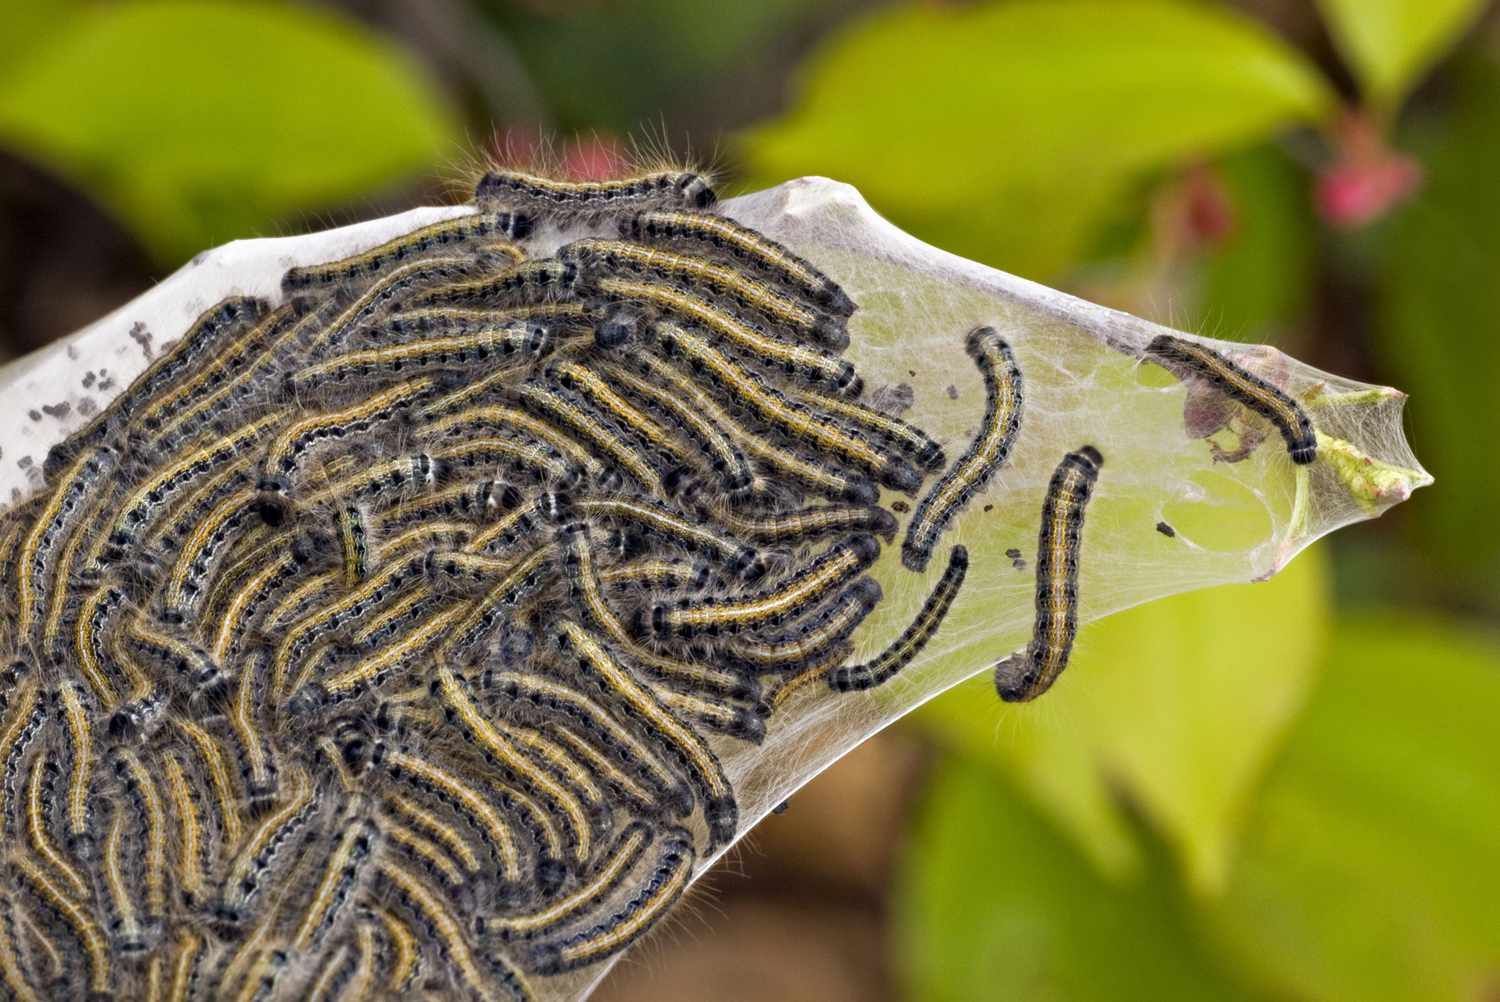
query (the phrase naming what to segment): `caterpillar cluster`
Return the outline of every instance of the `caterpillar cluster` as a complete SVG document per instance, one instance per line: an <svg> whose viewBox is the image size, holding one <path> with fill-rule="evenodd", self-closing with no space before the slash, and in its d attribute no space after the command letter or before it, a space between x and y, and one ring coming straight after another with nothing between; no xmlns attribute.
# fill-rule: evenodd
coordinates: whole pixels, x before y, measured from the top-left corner
<svg viewBox="0 0 1500 1002"><path fill-rule="evenodd" d="M239 296L215 305L107 409L47 457L48 489L0 520L5 667L0 725L0 981L14 998L223 999L532 998L537 980L594 965L628 947L671 909L701 860L734 838L742 818L719 752L737 742L759 743L792 700L872 688L897 675L940 628L970 566L958 545L917 617L871 660L851 665L852 636L883 599L869 570L900 529L886 495L920 497L900 551L909 569L924 570L946 528L1003 465L1021 427L1022 376L1007 342L989 327L968 336L989 399L977 437L949 470L942 446L918 426L861 402L864 381L842 354L856 304L832 279L778 243L715 212L713 188L685 170L589 184L496 170L478 184L475 213L431 225L354 257L286 272L281 305ZM1064 461L1044 511L1037 643L1001 688L1006 698L1034 698L1061 671L1073 633L1083 508L1102 457L1088 448ZM599 231L539 257L536 233L561 224Z"/></svg>

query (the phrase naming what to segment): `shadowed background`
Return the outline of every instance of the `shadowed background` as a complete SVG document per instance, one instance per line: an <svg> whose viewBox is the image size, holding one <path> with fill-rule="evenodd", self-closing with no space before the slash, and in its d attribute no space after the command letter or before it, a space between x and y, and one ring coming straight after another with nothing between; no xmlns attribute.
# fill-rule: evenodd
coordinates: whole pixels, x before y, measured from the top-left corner
<svg viewBox="0 0 1500 1002"><path fill-rule="evenodd" d="M547 161L576 177L609 174L641 144L713 161L729 194L816 172L857 184L880 212L923 239L980 261L1189 331L1275 345L1322 368L1409 391L1409 434L1438 483L1389 515L1313 547L1273 582L1178 596L1090 627L1058 688L1032 707L1002 707L983 678L957 689L841 762L760 827L654 937L612 973L597 999L872 1000L1500 1000L1500 743L1492 738L1500 701L1500 539L1491 516L1500 350L1500 15L1477 0L1092 0L895 4L834 0L576 2L106 3L26 0L0 6L0 358L23 354L129 300L202 249L238 237L297 233L452 197L453 184L487 151Z"/></svg>

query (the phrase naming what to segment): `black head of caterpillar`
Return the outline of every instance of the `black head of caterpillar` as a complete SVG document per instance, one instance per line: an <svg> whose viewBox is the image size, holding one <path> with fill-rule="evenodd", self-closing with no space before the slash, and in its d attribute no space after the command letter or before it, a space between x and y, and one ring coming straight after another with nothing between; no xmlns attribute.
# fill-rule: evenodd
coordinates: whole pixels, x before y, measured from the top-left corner
<svg viewBox="0 0 1500 1002"><path fill-rule="evenodd" d="M596 346L605 350L616 349L638 340L644 326L650 322L649 313L634 303L623 302L613 304L606 308L594 329Z"/></svg>

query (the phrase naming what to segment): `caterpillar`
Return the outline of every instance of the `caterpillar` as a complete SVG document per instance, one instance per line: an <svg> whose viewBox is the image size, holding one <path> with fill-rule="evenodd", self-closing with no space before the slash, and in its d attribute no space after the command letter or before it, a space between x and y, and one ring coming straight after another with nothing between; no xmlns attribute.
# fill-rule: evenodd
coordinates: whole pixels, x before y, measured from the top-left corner
<svg viewBox="0 0 1500 1002"><path fill-rule="evenodd" d="M1146 356L1172 367L1178 367L1208 382L1231 399L1240 403L1272 423L1282 436L1292 462L1299 465L1311 464L1317 457L1317 437L1315 428L1307 412L1287 394L1264 379L1251 373L1222 354L1189 339L1164 334L1154 337L1145 350Z"/></svg>
<svg viewBox="0 0 1500 1002"><path fill-rule="evenodd" d="M1009 702L1030 701L1048 690L1066 667L1077 628L1078 608L1078 581L1085 513L1104 459L1096 448L1087 445L1064 456L1050 480L1043 506L1036 564L1036 616L1032 641L1025 650L997 663L993 669L995 686L1002 699Z"/></svg>
<svg viewBox="0 0 1500 1002"><path fill-rule="evenodd" d="M715 210L713 187L696 171L669 169L598 183L495 169L476 187L477 212L424 226L352 256L285 270L279 301L239 296L217 303L92 425L52 451L41 495L0 523L6 653L22 664L5 677L0 732L7 853L0 886L21 908L0 909L0 977L20 997L328 999L426 991L432 998L531 998L551 976L606 962L658 924L705 861L741 833L745 749L770 739L811 700L880 683L914 662L942 623L967 566L962 546L912 624L871 662L846 664L889 592L875 581L906 509L883 492L926 498L906 529L928 546L1004 460L1020 413L1019 371L994 332L970 335L971 353L995 389L979 442L944 476L944 446L917 422L861 401L865 378L845 351L861 326L855 298L814 263ZM56 968L39 975L33 924L55 945ZM595 234L570 243L555 230L577 223Z"/></svg>

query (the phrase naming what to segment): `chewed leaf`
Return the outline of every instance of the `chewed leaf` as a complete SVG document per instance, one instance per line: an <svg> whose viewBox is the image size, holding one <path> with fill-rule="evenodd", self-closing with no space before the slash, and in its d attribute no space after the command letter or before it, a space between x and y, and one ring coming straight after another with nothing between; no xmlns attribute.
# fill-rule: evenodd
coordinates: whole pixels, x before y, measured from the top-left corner
<svg viewBox="0 0 1500 1002"><path fill-rule="evenodd" d="M639 894L670 895L791 793L861 740L938 693L1027 645L1035 607L1033 581L1017 565L1066 567L1052 594L1078 596L1055 621L1086 622L1173 592L1270 576L1317 536L1383 511L1428 481L1400 435L1401 394L1319 373L1273 350L1195 340L955 257L920 243L882 220L850 186L810 178L725 203L723 212L810 260L843 288L823 298L832 313L856 304L843 356L791 347L783 363L861 377L866 405L899 413L909 425L879 433L904 438L894 459L806 415L853 407L833 390L765 390L687 323L644 324L640 365L691 357L704 382L741 409L761 408L740 439L798 440L834 470L848 457L870 465L889 488L882 501L902 522L921 516L922 477L910 471L944 451L955 491L928 563L861 532L786 569L776 554L729 546L719 563L775 581L771 598L725 586L731 597L637 608L628 628L659 647L631 640L621 619L606 644L559 609L556 622L531 624L549 645L546 667L587 681L631 727L662 736L674 759L656 775L664 801L700 803L710 852L693 832L665 829L652 847ZM279 298L285 269L354 253L418 225L471 210L425 210L310 237L235 243L215 251L89 330L0 372L14 415L0 431L6 464L0 486L24 494L48 447L81 424L208 306L233 293ZM805 613L818 580L849 582L867 568L880 587L858 582L843 593L875 606L853 634L853 665L874 659L892 672L871 688L837 691L819 674L731 727L765 726L757 744L709 733L728 791L693 728L674 719L622 665L695 657L700 676L719 669L716 636L722 622L772 626ZM619 277L645 252L592 240L544 258L586 228L581 222L567 232L540 228L505 289L582 274L601 293L678 316L699 308L681 288L716 283L727 298L759 295L734 269L679 256L672 285ZM379 421L432 381L401 374L403 381L337 411L311 399L267 404L269 413L181 461L206 464L251 448L263 454L258 491L285 499L302 445ZM537 378L505 390L558 414L555 426L531 417L533 427L591 458L558 429L583 426L554 400L587 399L643 441L654 435L664 452L682 444L575 360L591 360L649 396L650 386L611 356L616 318L569 344ZM334 676L341 650L312 647L312 627L283 641L269 688L272 704L295 688L332 702L381 686L391 670L373 654ZM609 968L583 929L521 953L539 998L577 998ZM594 579L588 513L547 547L565 548L572 593L546 559L515 578L517 594L540 580L556 599L612 617L604 600L582 597ZM400 618L401 604L360 623L367 606L344 600L320 608L330 628L366 626L352 641L386 632L429 645L466 606L445 592L442 612ZM558 850L529 877L511 860L504 880L550 901L570 872L594 873L585 812L572 809L568 866ZM509 739L475 710L463 677L421 661L449 712L494 759ZM313 309L307 339L285 342L290 385L325 369L307 347L337 329ZM509 566L453 553L422 565L458 595L463 577ZM653 484L656 469L604 431L591 441L642 485ZM487 266L483 260L440 258L385 277ZM413 902L423 891L397 867L380 879ZM113 524L129 547L128 520L152 502L146 489ZM542 200L551 182L516 176L509 189ZM1037 553L1044 494L1051 497L1053 543ZM338 358L341 373L386 364L352 351ZM394 771L421 772L424 761L393 750ZM362 454L347 452L336 476L358 478ZM631 858L635 826L606 838ZM941 622L924 647L907 627ZM843 332L808 323L809 336L837 342ZM317 711L307 698L286 700L286 714ZM901 637L911 658L877 658ZM1048 665L1059 671L1063 644L1052 639ZM733 526L733 507L705 507ZM694 392L694 380L678 378L677 395ZM593 493L590 511L618 502ZM490 844L502 847L501 828L489 824ZM705 305L694 322L715 323ZM573 803L552 784L557 804Z"/></svg>

